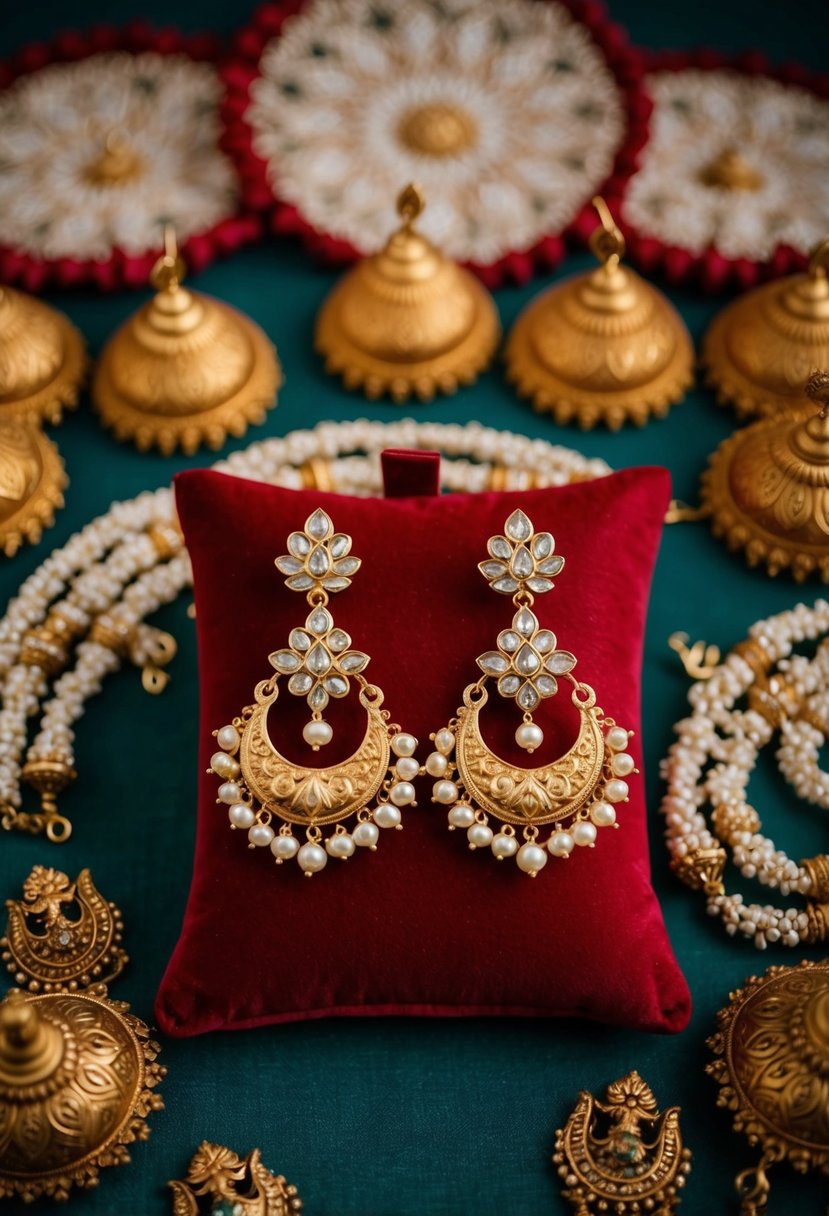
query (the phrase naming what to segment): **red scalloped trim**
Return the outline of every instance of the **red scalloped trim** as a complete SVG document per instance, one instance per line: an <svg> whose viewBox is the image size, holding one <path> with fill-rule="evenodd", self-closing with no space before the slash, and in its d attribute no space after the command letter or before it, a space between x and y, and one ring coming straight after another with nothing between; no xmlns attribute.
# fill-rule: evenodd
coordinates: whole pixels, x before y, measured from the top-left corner
<svg viewBox="0 0 829 1216"><path fill-rule="evenodd" d="M221 52L221 40L210 34L184 35L173 29L155 29L136 21L119 30L110 26L99 26L83 32L65 31L49 42L26 45L10 59L0 63L0 89L6 89L17 79L53 63L74 62L106 51L124 51L136 54L149 50L162 54L184 54L198 62L212 62L218 69ZM91 283L105 291L128 287L146 287L151 268L162 250L134 256L117 247L106 261L79 260L70 258L43 260L9 246L0 245L0 282L17 284L34 293L51 286L70 288ZM213 227L189 237L180 250L188 266L195 273L216 259L261 236L261 220L242 207L236 214L220 221Z"/></svg>
<svg viewBox="0 0 829 1216"><path fill-rule="evenodd" d="M712 247L698 256L679 246L667 244L626 224L623 208L618 218L625 235L629 257L648 275L661 274L673 285L692 284L711 294L730 289L746 290L762 282L804 270L809 257L786 245L780 245L766 262L755 262L745 258L727 258ZM761 51L749 51L736 55L727 55L710 47L687 50L643 51L646 89L648 73L659 71L680 71L690 69L709 71L736 71L748 76L765 76L786 85L795 85L813 92L822 99L829 99L829 75L812 72L799 64L790 62L774 67Z"/></svg>
<svg viewBox="0 0 829 1216"><path fill-rule="evenodd" d="M275 196L267 178L267 165L252 148L252 131L244 117L249 103L251 83L260 75L258 67L265 44L279 35L286 19L303 9L310 0L271 0L255 11L251 24L238 35L234 53L222 71L226 87L222 115L225 130L219 143L235 162L242 185L244 206L266 213L271 230L278 235L299 236L313 253L329 264L346 265L362 256L350 243L316 229L295 206ZM652 104L644 87L644 66L641 53L630 45L625 29L609 20L603 0L556 0L587 28L616 81L627 117L627 131L616 155L612 172L599 189L611 208L617 211L627 182L638 166L640 153L646 141ZM597 224L589 198L563 233L547 235L526 251L512 251L490 265L468 265L490 289L506 281L525 283L537 269L552 269L564 258L567 241L584 244Z"/></svg>

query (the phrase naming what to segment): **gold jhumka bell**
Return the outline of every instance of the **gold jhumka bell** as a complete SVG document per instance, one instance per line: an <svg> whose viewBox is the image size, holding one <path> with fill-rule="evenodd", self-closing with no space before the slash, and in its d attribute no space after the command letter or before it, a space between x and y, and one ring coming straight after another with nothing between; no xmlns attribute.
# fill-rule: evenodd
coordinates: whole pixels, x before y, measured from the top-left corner
<svg viewBox="0 0 829 1216"><path fill-rule="evenodd" d="M762 977L750 977L731 997L729 1005L718 1013L718 1032L707 1041L716 1059L705 1069L720 1086L717 1103L732 1112L734 1128L763 1152L758 1165L740 1172L735 1181L741 1201L740 1216L764 1216L770 1188L767 1172L774 1164L786 1161L801 1174L813 1169L829 1175L829 963L803 961L797 967L771 966Z"/></svg>
<svg viewBox="0 0 829 1216"><path fill-rule="evenodd" d="M411 184L400 195L396 206L402 223L381 251L363 259L341 279L323 304L316 322L315 343L328 372L341 375L347 388L361 388L371 400L387 393L399 404L413 395L425 402L438 393L452 394L462 384L471 384L490 362L500 337L498 314L491 296L472 274L444 256L413 225L426 204L420 191Z"/></svg>
<svg viewBox="0 0 829 1216"><path fill-rule="evenodd" d="M710 516L712 531L733 550L744 549L750 566L764 562L772 576L789 567L797 582L816 572L825 583L829 577L829 373L815 372L806 385L804 397L813 403L811 416L806 415L806 399L802 411L760 420L735 432L716 449L702 478L700 515Z"/></svg>
<svg viewBox="0 0 829 1216"><path fill-rule="evenodd" d="M141 451L157 446L166 455L178 448L189 454L203 444L217 450L229 435L240 438L251 424L264 422L266 411L275 404L282 372L273 346L259 326L228 304L182 286L185 269L171 228L165 229L165 252L151 272L151 282L157 294L119 329L104 348L95 371L92 387L93 401L105 424L113 429L117 439L132 440Z"/></svg>
<svg viewBox="0 0 829 1216"><path fill-rule="evenodd" d="M13 556L25 541L37 543L44 529L53 524L56 510L63 506L63 491L68 485L62 460L54 443L43 433L37 420L20 417L4 417L0 413L0 550L7 556Z"/></svg>
<svg viewBox="0 0 829 1216"><path fill-rule="evenodd" d="M616 431L626 421L642 426L650 416L664 416L671 405L681 400L693 379L694 349L686 326L667 298L621 262L625 252L625 240L602 198L593 198L601 222L590 237L590 248L601 264L597 269L557 283L534 299L518 318L506 343L507 377L537 410L552 412L559 423L577 422L584 430L601 423Z"/></svg>
<svg viewBox="0 0 829 1216"><path fill-rule="evenodd" d="M815 367L829 367L829 236L813 251L807 271L759 287L738 299L717 315L704 338L701 355L709 383L715 388L719 402L733 405L740 416L769 416L788 409L803 409L802 384Z"/></svg>
<svg viewBox="0 0 829 1216"><path fill-rule="evenodd" d="M63 408L76 406L87 362L83 337L64 315L35 297L4 286L0 290L0 419L34 420L55 424L60 421Z"/></svg>
<svg viewBox="0 0 829 1216"><path fill-rule="evenodd" d="M118 909L99 895L87 870L73 884L62 872L36 865L24 884L22 901L8 901L9 925L1 944L4 961L19 986L0 1003L0 1108L3 1112L0 1140L0 1197L19 1196L26 1202L44 1196L66 1201L73 1186L96 1186L101 1168L130 1161L128 1146L149 1136L146 1115L164 1105L154 1090L167 1071L155 1061L159 1051L146 1025L131 1013L126 1003L109 1000L105 985L128 961L120 945L122 926Z"/></svg>

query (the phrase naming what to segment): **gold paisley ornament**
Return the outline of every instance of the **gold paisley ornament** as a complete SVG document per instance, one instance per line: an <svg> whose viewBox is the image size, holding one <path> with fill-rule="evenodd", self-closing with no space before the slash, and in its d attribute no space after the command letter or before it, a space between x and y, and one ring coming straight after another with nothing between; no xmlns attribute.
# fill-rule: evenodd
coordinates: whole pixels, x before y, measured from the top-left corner
<svg viewBox="0 0 829 1216"><path fill-rule="evenodd" d="M584 430L601 423L616 431L627 421L642 426L651 416L665 416L670 406L681 400L692 383L694 358L692 340L680 316L666 298L622 262L626 242L602 198L593 198L601 222L590 238L591 249L601 264L596 270L567 279L537 296L520 315L508 337L505 353L508 377L521 396L529 398L537 410L551 412L559 423L577 422Z"/></svg>
<svg viewBox="0 0 829 1216"><path fill-rule="evenodd" d="M563 1196L577 1216L590 1216L595 1212L612 1212L619 1216L634 1216L647 1210L658 1216L671 1216L680 1203L680 1192L691 1169L691 1152L683 1146L678 1107L672 1107L661 1114L650 1088L634 1070L608 1087L604 1103L584 1089L564 1128L557 1131L553 1160L563 1185Z"/></svg>
<svg viewBox="0 0 829 1216"><path fill-rule="evenodd" d="M453 394L461 384L471 384L491 361L501 334L498 316L492 297L472 274L442 255L413 225L426 205L421 192L411 184L400 195L396 206L402 223L381 251L363 259L336 285L317 316L315 342L329 373L341 375L347 388L361 388L370 400L387 393L399 404L414 396L425 402L438 393Z"/></svg>
<svg viewBox="0 0 829 1216"><path fill-rule="evenodd" d="M79 389L85 375L87 360L83 338L65 315L36 298L3 285L0 289L0 418L31 419L54 424L60 421L64 407L73 407L77 404Z"/></svg>
<svg viewBox="0 0 829 1216"><path fill-rule="evenodd" d="M771 966L762 977L750 976L718 1014L718 1031L707 1041L716 1059L705 1069L719 1085L718 1105L732 1112L734 1129L762 1151L759 1164L738 1174L735 1185L742 1200L741 1216L758 1216L765 1211L770 1188L767 1172L772 1165L786 1161L799 1173L818 1170L829 1176L829 962L804 962L795 967Z"/></svg>
<svg viewBox="0 0 829 1216"><path fill-rule="evenodd" d="M68 484L62 460L55 445L42 431L37 421L20 418L4 417L0 414L0 549L8 556L13 556L24 542L38 543L44 529L53 525L56 510L63 506L63 491Z"/></svg>
<svg viewBox="0 0 829 1216"><path fill-rule="evenodd" d="M348 588L362 561L351 555L351 536L336 532L326 512L318 508L307 519L303 529L288 536L288 553L275 560L288 588L306 594L309 611L303 626L290 630L288 645L268 656L276 675L257 684L254 703L214 733L219 749L211 758L211 770L221 780L217 801L226 807L231 829L246 831L249 848L269 848L277 864L295 859L307 878L325 868L329 858L345 861L359 849L376 850L380 829L401 828L401 807L416 806L413 781L422 771L414 756L418 740L390 724L381 689L366 682L362 674L370 660L367 654L351 648L351 637L336 625L328 604L330 595ZM316 752L332 740L334 731L323 715L331 699L345 699L355 681L359 706L367 718L363 740L353 755L335 765L317 768L291 762L273 743L267 723L280 695L280 679L285 679L288 694L305 698L312 715L302 731L305 742ZM304 843L294 835L293 827L304 829ZM355 817L354 826L347 829L343 821ZM334 831L326 836L323 829L334 826Z"/></svg>
<svg viewBox="0 0 829 1216"><path fill-rule="evenodd" d="M722 443L711 458L701 485L701 514L710 515L714 535L725 540L730 550L744 549L749 565L765 564L771 576L787 568L798 582L815 573L826 583L829 578L829 373L817 372L806 383L803 411L764 418L738 431ZM812 402L813 416L806 415L806 400Z"/></svg>
<svg viewBox="0 0 829 1216"><path fill-rule="evenodd" d="M631 734L597 707L595 690L572 675L577 659L570 651L559 649L555 633L542 625L533 610L535 596L548 593L565 565L549 532L536 532L526 513L516 509L505 522L504 534L488 539L488 557L478 568L493 590L512 597L515 611L510 626L499 633L496 647L476 659L483 676L464 690L463 704L447 725L432 735L435 747L424 768L434 778L432 801L447 808L449 830L465 830L470 850L489 848L498 861L514 857L520 870L535 878L551 856L567 859L576 847L594 847L601 827L616 827L616 807L628 800L629 786L625 778L638 772L627 748ZM516 743L530 754L543 744L544 735L532 716L544 699L556 696L562 679L571 685L571 699L579 714L579 729L576 741L564 755L546 764L530 768L509 763L492 752L481 734L480 715L490 696L490 679L503 698L514 701L523 718L515 733ZM551 824L555 830L542 842L541 830Z"/></svg>
<svg viewBox="0 0 829 1216"><path fill-rule="evenodd" d="M178 448L189 454L202 445L217 450L229 435L240 438L251 424L263 423L266 411L274 406L282 375L275 349L262 330L249 318L223 302L181 286L186 266L178 255L174 235L169 228L165 233L165 253L157 262L150 277L157 294L117 331L101 353L92 382L92 399L103 420L120 440L132 440L141 451L154 447L168 455Z"/></svg>
<svg viewBox="0 0 829 1216"><path fill-rule="evenodd" d="M804 410L803 385L815 368L829 366L829 236L814 249L807 271L761 286L740 297L717 315L704 338L701 357L709 382L715 389L720 403L733 405L740 417L771 416L790 409Z"/></svg>
<svg viewBox="0 0 829 1216"><path fill-rule="evenodd" d="M281 1175L274 1175L262 1162L259 1148L254 1149L243 1159L227 1147L204 1140L190 1161L186 1179L171 1181L169 1185L173 1193L173 1216L291 1216L302 1211L303 1205L296 1188Z"/></svg>

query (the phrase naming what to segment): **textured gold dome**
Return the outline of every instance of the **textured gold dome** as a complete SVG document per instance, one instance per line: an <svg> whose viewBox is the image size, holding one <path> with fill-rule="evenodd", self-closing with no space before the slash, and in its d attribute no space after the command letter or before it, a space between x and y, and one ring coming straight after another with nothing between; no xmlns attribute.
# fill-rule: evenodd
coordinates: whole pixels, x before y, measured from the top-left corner
<svg viewBox="0 0 829 1216"><path fill-rule="evenodd" d="M829 366L829 242L828 238L815 249L807 272L791 276L757 288L737 300L717 315L704 338L701 356L709 383L715 388L719 402L733 405L740 416L766 416L791 408L805 408L802 391L803 383L815 368Z"/></svg>
<svg viewBox="0 0 829 1216"><path fill-rule="evenodd" d="M34 297L3 286L0 290L0 416L39 419L52 423L59 423L63 408L76 405L87 362L83 337L63 314Z"/></svg>
<svg viewBox="0 0 829 1216"><path fill-rule="evenodd" d="M713 455L702 480L701 503L703 511L711 516L713 534L724 539L731 549L744 549L750 565L765 562L771 575L789 567L797 582L816 572L825 583L829 577L829 375L817 372L807 383L804 410L811 399L813 416L792 413L761 420L741 429L721 444Z"/></svg>
<svg viewBox="0 0 829 1216"><path fill-rule="evenodd" d="M491 360L501 332L493 299L473 275L446 258L412 226L425 205L417 188L410 186L400 194L397 207L403 223L380 252L362 260L335 286L317 317L315 341L329 372L342 375L347 388L362 387L369 399L388 392L397 403L413 395L427 401L438 392L453 393L460 384L471 384Z"/></svg>
<svg viewBox="0 0 829 1216"><path fill-rule="evenodd" d="M117 331L101 354L93 379L92 398L106 425L113 429L117 438L134 440L140 451L155 446L167 455L178 447L190 454L203 444L216 450L229 435L242 436L250 423L262 423L267 409L274 405L282 374L274 348L263 331L246 316L217 299L185 289L181 284L185 267L168 235L168 250L153 270L152 281L158 293Z"/></svg>
<svg viewBox="0 0 829 1216"><path fill-rule="evenodd" d="M63 506L63 491L67 484L63 463L54 444L44 435L36 421L3 417L0 413L0 551L11 557L25 541L37 543L44 529L53 523L55 510Z"/></svg>
<svg viewBox="0 0 829 1216"><path fill-rule="evenodd" d="M681 400L693 379L694 346L682 320L667 298L621 263L626 243L601 198L593 200L603 222L591 236L591 248L603 264L597 269L556 284L535 298L518 318L508 338L506 348L507 376L521 395L531 399L536 409L552 412L559 423L575 421L585 430L601 423L615 430L628 421L642 426L651 415L664 416L671 405Z"/></svg>

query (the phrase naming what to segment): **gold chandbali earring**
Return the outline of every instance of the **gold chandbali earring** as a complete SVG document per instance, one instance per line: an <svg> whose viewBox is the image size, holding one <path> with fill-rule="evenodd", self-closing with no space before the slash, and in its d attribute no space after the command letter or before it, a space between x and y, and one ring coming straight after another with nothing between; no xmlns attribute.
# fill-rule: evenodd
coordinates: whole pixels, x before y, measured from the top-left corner
<svg viewBox="0 0 829 1216"><path fill-rule="evenodd" d="M448 806L449 830L466 829L470 849L489 848L498 860L515 856L519 868L533 878L545 866L548 854L566 859L576 846L594 847L599 827L617 826L615 805L628 800L629 788L625 778L638 771L626 748L632 733L619 726L598 707L594 690L571 675L577 658L567 650L558 650L556 635L542 626L532 610L535 596L553 590L553 580L564 568L564 558L554 553L554 540L550 532L536 532L526 513L516 509L505 523L505 534L488 539L489 559L480 563L479 569L494 591L511 596L516 610L510 627L498 633L497 648L477 657L483 677L465 689L462 706L448 725L431 736L436 746L424 767L435 779L432 801ZM494 755L482 739L479 718L489 698L488 680L496 680L498 694L515 702L524 719L515 732L516 743L530 754L543 743L543 733L532 717L541 702L557 694L561 677L572 683L572 700L580 715L579 737L566 754L548 765L527 769L509 763ZM541 827L556 825L545 846L539 840ZM490 815L502 824L496 834L490 826Z"/></svg>
<svg viewBox="0 0 829 1216"><path fill-rule="evenodd" d="M307 877L325 868L329 857L346 860L360 847L375 851L380 828L401 828L401 807L416 806L413 781L422 770L414 756L418 740L388 722L382 691L362 678L370 656L351 648L351 637L335 624L328 606L329 594L345 590L362 562L350 554L351 536L335 532L329 515L319 508L308 517L303 530L289 534L288 553L274 561L290 589L306 593L310 612L303 627L291 629L288 646L268 656L277 674L256 686L255 703L214 734L221 749L211 759L211 770L222 780L217 800L227 805L231 828L247 830L249 847L270 847L278 865L294 857ZM358 700L368 719L362 745L349 759L328 768L312 768L293 764L274 747L268 732L267 715L279 696L278 678L287 677L289 694L305 697L312 716L303 729L303 737L315 752L332 741L333 729L322 717L330 699L346 698L353 678L359 686ZM293 836L292 824L305 828L305 844ZM349 832L342 822L356 813L356 826ZM336 824L334 832L326 838L322 829ZM282 821L277 832L271 824Z"/></svg>
<svg viewBox="0 0 829 1216"><path fill-rule="evenodd" d="M274 1175L262 1162L259 1149L254 1149L244 1158L225 1146L203 1141L191 1160L185 1180L175 1180L168 1183L173 1193L173 1216L292 1216L302 1211L303 1205L296 1188L281 1175Z"/></svg>

